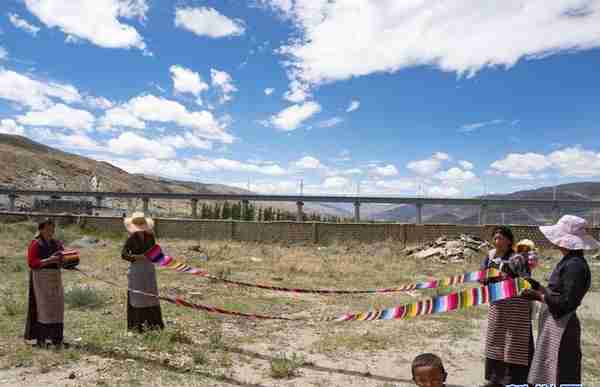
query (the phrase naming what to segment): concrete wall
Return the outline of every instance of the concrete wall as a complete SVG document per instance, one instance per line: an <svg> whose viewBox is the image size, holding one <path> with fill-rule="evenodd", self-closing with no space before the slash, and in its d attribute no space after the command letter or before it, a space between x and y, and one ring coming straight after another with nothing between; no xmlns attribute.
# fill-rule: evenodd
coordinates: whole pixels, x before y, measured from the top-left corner
<svg viewBox="0 0 600 387"><path fill-rule="evenodd" d="M263 242L294 242L328 244L337 241L355 240L367 243L388 240L396 241L405 245L421 245L442 236L455 237L461 234L470 234L485 239L490 239L494 225L478 226L436 224L427 224L423 225L386 223L368 224L301 223L284 221L278 222L263 222L200 220L155 218L155 230L159 238L168 238L198 240L229 240ZM62 215L51 215L58 225L76 224L85 229L93 229L110 233L125 233L121 217ZM536 242L539 246L548 247L548 243L536 226L515 225L511 227L517 239L528 238ZM48 214L11 212L0 212L0 222L36 221L48 217ZM596 238L600 238L600 228L592 228L588 231Z"/></svg>

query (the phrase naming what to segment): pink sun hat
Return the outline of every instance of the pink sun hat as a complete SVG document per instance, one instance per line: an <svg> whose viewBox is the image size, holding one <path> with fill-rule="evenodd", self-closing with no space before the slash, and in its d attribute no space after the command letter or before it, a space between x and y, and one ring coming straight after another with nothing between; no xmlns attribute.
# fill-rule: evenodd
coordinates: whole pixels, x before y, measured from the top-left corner
<svg viewBox="0 0 600 387"><path fill-rule="evenodd" d="M551 226L540 226L539 229L550 242L555 245L570 250L591 250L600 249L600 243L586 232L587 222L585 219L571 215L563 215L555 225Z"/></svg>

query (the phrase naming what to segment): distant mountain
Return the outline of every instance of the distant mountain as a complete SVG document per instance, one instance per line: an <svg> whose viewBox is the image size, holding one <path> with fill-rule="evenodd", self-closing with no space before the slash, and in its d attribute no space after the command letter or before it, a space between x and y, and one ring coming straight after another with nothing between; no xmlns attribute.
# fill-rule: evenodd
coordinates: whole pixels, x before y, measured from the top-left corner
<svg viewBox="0 0 600 387"><path fill-rule="evenodd" d="M100 191L133 192L205 193L234 194L253 193L245 189L219 184L207 184L196 182L182 181L161 177L129 173L108 163L69 153L41 144L21 136L0 134L0 186L12 187L24 189L83 191ZM152 205L161 212L170 211L189 213L189 203L182 201L171 202L154 200ZM326 215L349 216L345 211L317 204L307 203L304 208L306 213L314 212ZM296 211L295 203L262 203L263 206L270 206L288 211ZM126 200L105 200L105 205L117 208L127 208L131 203ZM19 199L20 204L30 205L29 201Z"/></svg>
<svg viewBox="0 0 600 387"><path fill-rule="evenodd" d="M600 200L600 182L580 182L539 188L500 195L488 195L484 198L493 199L544 199L551 200L555 197L559 200L583 201L588 200ZM555 215L550 208L515 208L489 207L487 214L487 223L541 224L551 222ZM479 224L479 208L464 206L436 206L423 206L423 221L429 223ZM416 208L411 205L401 205L394 208L370 215L370 220L382 220L402 222L414 222L416 218ZM561 208L561 214L568 213L586 217L590 220L595 216L590 209L583 206L573 206L569 208Z"/></svg>

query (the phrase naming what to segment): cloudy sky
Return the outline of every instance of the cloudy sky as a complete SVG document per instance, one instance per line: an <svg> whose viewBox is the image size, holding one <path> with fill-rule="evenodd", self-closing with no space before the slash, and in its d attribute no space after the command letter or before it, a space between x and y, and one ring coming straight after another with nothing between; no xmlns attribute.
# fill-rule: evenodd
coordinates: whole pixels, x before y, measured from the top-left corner
<svg viewBox="0 0 600 387"><path fill-rule="evenodd" d="M261 192L296 193L302 178L305 193L453 196L472 196L576 181L597 180L600 170L600 0L507 0L491 3L478 0L431 1L421 0L176 0L3 0L0 10L0 132L21 135L64 150L110 162L126 170L204 182L235 185Z"/></svg>

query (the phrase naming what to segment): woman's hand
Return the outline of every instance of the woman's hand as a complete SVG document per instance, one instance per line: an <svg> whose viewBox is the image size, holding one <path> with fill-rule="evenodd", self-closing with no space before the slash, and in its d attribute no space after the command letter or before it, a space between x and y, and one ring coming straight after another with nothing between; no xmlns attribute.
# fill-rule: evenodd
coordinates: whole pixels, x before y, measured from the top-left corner
<svg viewBox="0 0 600 387"><path fill-rule="evenodd" d="M44 266L49 265L55 264L62 265L63 261L63 257L62 253L55 253L48 258L44 260Z"/></svg>
<svg viewBox="0 0 600 387"><path fill-rule="evenodd" d="M536 301L543 302L543 294L541 291L530 289L526 289L522 292L521 296L527 299Z"/></svg>

